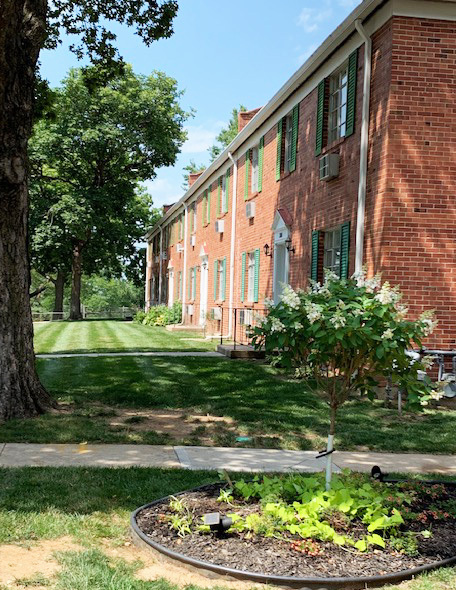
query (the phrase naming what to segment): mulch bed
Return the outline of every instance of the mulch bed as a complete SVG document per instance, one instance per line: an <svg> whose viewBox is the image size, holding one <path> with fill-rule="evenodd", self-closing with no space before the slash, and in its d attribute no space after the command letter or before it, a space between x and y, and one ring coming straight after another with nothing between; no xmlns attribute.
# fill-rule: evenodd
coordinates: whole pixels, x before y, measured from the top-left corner
<svg viewBox="0 0 456 590"><path fill-rule="evenodd" d="M137 525L153 541L185 556L229 568L257 573L281 576L310 577L355 577L381 575L414 568L456 556L456 514L452 514L449 520L421 523L415 521L407 524L408 530L418 532L427 529L432 529L432 538L426 539L419 536L419 555L412 557L393 550L387 546L385 550L380 548L363 553L347 547L342 548L331 543L317 542L324 553L315 557L293 551L289 546L293 538L290 534L287 540L255 536L250 538L244 533L236 533L219 536L214 533L193 533L182 538L171 528L165 517L172 514L167 500L140 511L137 516ZM216 500L223 485L215 484L179 495L194 512L195 517L201 517L206 513L219 512L223 515L235 512L244 515L258 511L257 502L236 502L236 508ZM456 488L446 487L444 500L456 499ZM416 506L424 511L426 506Z"/></svg>

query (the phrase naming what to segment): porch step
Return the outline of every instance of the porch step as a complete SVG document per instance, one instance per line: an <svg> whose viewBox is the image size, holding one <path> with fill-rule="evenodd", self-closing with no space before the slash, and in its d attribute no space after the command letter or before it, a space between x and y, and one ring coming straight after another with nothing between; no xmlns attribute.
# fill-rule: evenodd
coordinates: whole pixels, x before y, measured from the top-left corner
<svg viewBox="0 0 456 590"><path fill-rule="evenodd" d="M234 346L234 344L219 344L217 347L217 352L226 356L229 358L243 358L264 359L265 355L264 351L260 350L255 350L252 346L246 345L238 345Z"/></svg>
<svg viewBox="0 0 456 590"><path fill-rule="evenodd" d="M171 331L182 331L199 333L203 333L203 329L199 326L195 325L175 324L171 324L166 326L166 330Z"/></svg>

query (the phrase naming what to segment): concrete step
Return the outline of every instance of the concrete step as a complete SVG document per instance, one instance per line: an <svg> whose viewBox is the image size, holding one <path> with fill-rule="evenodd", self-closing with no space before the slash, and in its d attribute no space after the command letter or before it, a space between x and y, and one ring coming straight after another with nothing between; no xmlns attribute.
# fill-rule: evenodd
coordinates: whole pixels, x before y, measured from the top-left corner
<svg viewBox="0 0 456 590"><path fill-rule="evenodd" d="M217 352L226 356L233 359L238 358L264 359L265 355L264 351L254 349L251 345L229 344L219 344L217 347Z"/></svg>

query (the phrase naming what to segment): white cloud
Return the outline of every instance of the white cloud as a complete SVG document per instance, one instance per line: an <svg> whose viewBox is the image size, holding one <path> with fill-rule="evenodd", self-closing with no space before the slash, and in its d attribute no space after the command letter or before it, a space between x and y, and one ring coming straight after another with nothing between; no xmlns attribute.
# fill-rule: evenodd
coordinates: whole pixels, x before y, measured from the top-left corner
<svg viewBox="0 0 456 590"><path fill-rule="evenodd" d="M306 7L304 7L299 15L297 24L304 29L305 32L310 33L314 32L319 29L321 24L326 20L332 16L333 12L331 8L324 9L324 10ZM348 0L341 0L344 1Z"/></svg>
<svg viewBox="0 0 456 590"><path fill-rule="evenodd" d="M164 174L170 174L171 168L161 170L157 173L161 176L153 180L145 182L144 185L148 192L152 195L154 208L174 203L180 199L183 193L179 186L177 178L177 182L162 176Z"/></svg>
<svg viewBox="0 0 456 590"><path fill-rule="evenodd" d="M206 152L210 146L214 143L215 139L224 123L217 122L208 127L187 125L186 130L188 134L188 138L182 148L182 153L190 154L194 154Z"/></svg>

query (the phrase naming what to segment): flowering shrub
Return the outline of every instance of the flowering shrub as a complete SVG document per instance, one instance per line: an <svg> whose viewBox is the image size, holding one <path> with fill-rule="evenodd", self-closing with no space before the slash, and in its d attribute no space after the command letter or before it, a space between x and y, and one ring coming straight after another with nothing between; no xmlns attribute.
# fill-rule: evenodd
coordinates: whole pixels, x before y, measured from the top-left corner
<svg viewBox="0 0 456 590"><path fill-rule="evenodd" d="M385 377L391 376L393 383L406 392L409 406L426 405L432 397L436 398L440 395L424 372L426 365L419 361L412 362L406 351L421 346L421 340L432 332L436 324L431 312L426 312L416 322L406 319L407 309L401 302L401 294L397 288L392 288L388 282L381 284L380 277L368 278L361 272L348 279L339 279L334 273L326 272L324 284L313 282L307 291L295 291L288 286L284 288L282 301L276 305L271 305L269 314L253 332L253 342L256 347L264 346L267 354L278 353L281 363L287 367L294 367L309 377L309 384L327 399L330 409L330 436L334 435L337 409L354 393L366 394L372 400L376 393L376 388Z"/></svg>
<svg viewBox="0 0 456 590"><path fill-rule="evenodd" d="M135 322L151 326L162 326L179 323L182 321L182 304L179 302L175 302L171 308L166 305L162 305L151 307L148 312L143 312L141 311L137 313L134 319Z"/></svg>

